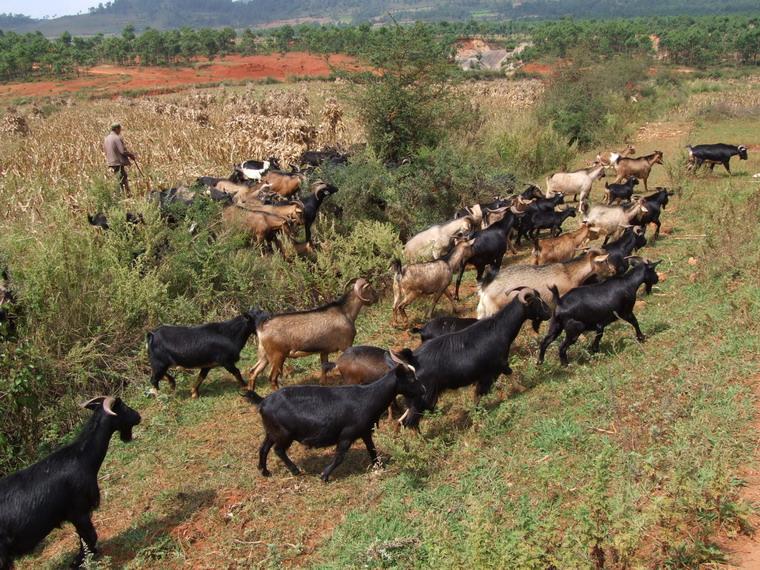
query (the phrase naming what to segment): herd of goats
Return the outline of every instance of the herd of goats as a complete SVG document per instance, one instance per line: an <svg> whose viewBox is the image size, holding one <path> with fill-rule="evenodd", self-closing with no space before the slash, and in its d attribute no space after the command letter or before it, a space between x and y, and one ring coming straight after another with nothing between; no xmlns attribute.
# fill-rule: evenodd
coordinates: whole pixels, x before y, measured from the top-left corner
<svg viewBox="0 0 760 570"><path fill-rule="evenodd" d="M633 196L639 180L645 188L653 165L662 164L662 151L632 159L630 146L623 151L600 154L589 167L548 177L546 194L532 184L520 194L464 208L449 221L431 227L409 239L404 248L405 263L393 259L393 318L396 325L409 326L405 308L420 296L432 296L429 319L439 298L445 294L454 308L465 267L475 267L479 298L476 318L436 317L417 330L423 343L417 348L395 351L373 346L354 346L355 323L363 306L375 303L380 296L364 277L353 280L339 299L314 309L273 314L253 309L230 320L194 326L161 326L146 335L153 393L158 393L160 380L166 378L173 389L177 383L169 371L176 367L201 370L190 391L194 399L210 369L222 366L238 380L248 400L258 407L265 434L259 453L259 472L268 477L267 458L271 448L295 476L300 472L286 452L294 441L316 448L336 446L335 456L320 476L326 482L357 438L364 442L373 465L380 461L371 435L383 414L393 417L397 396L404 396L405 409L398 423L416 429L425 411L433 410L442 392L473 385L476 400L488 393L500 374L510 374L509 349L526 320L538 333L541 321L551 321L539 348L538 363L542 364L548 346L565 332L558 354L563 365L568 365L568 350L584 331L596 333L590 348L597 353L605 328L619 318L631 324L640 343L645 339L633 311L640 286L649 292L658 281L657 264L633 254L648 243L644 233L651 223L657 228L650 240L658 239L661 213L673 193L660 186L647 196ZM0 570L10 570L15 559L32 551L54 528L67 521L73 524L80 538L80 549L72 566L79 567L88 555L96 553L97 536L91 518L101 499L97 477L114 431L128 442L141 416L118 397L98 397L82 405L94 412L76 440L32 466L0 479ZM300 224L306 231L305 247L311 245L311 229L322 201L338 189L321 181L314 184L307 198L294 199L303 175L270 170L269 161L243 163L229 179L200 178L203 193L228 204L223 218L248 229L255 241L270 242ZM297 385L278 387L285 359L319 353L323 377L336 368L343 385ZM747 159L747 147L720 144L689 147L689 169L722 164L728 171L731 156ZM258 337L258 360L245 380L236 365L251 335ZM507 250L515 252L524 237L534 244L529 263L500 267ZM590 205L592 183L610 169L615 169L616 182L605 185L605 204ZM193 201L199 192L181 188L161 193L156 197L162 206L174 200ZM255 392L256 379L269 366L272 393L263 398ZM330 152L309 154L312 163L344 161L345 157ZM581 212L584 220L577 230L561 234L563 221ZM107 220L99 213L89 221L107 230ZM568 198L576 198L580 206L557 210ZM603 238L602 245L589 247L590 241ZM3 299L10 294L7 287L0 287ZM333 364L328 355L342 352ZM458 272L453 294L448 290Z"/></svg>

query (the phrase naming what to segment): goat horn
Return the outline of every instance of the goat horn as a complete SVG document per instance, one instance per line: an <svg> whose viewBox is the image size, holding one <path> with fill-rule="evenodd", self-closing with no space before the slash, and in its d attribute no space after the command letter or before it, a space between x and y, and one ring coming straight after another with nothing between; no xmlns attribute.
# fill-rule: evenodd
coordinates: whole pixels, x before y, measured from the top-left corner
<svg viewBox="0 0 760 570"><path fill-rule="evenodd" d="M519 293L517 297L519 302L524 305L526 305L528 300L527 297L528 295L532 295L531 289L526 287Z"/></svg>
<svg viewBox="0 0 760 570"><path fill-rule="evenodd" d="M97 396L79 405L83 408L88 409L95 409L93 406L97 404L102 404L105 413L109 415L116 416L117 414L112 410L112 406L115 402L115 398L111 396L107 397L103 396Z"/></svg>
<svg viewBox="0 0 760 570"><path fill-rule="evenodd" d="M389 349L389 353L392 360L398 364L405 367L409 369L416 375L416 370L414 366L403 360L393 351Z"/></svg>
<svg viewBox="0 0 760 570"><path fill-rule="evenodd" d="M364 298L361 294L361 290L369 286L369 283L359 277L354 285L354 291L359 299L366 303L371 303L371 300Z"/></svg>
<svg viewBox="0 0 760 570"><path fill-rule="evenodd" d="M114 397L110 396L103 401L103 409L107 415L116 416L117 414L112 410L112 406L114 405L116 401Z"/></svg>

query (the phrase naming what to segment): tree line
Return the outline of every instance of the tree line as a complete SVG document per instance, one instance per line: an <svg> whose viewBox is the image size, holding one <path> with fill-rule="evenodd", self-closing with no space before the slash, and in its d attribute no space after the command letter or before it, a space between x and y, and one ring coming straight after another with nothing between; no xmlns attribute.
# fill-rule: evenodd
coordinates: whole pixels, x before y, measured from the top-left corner
<svg viewBox="0 0 760 570"><path fill-rule="evenodd" d="M233 29L189 28L161 31L149 28L137 35L134 26L127 26L120 35L108 36L75 37L67 32L54 39L45 38L41 33L0 32L0 80L16 80L48 75L63 76L74 74L80 68L102 63L125 65L152 65L185 64L199 57L212 58L232 53L250 54L304 50L317 53L341 53L360 55L366 45L381 45L390 38L392 28L387 26L374 27L364 23L359 25L312 25L286 26L265 30L247 29L239 33ZM458 38L477 35L494 39L509 48L522 39L533 41L533 46L522 55L524 59L547 57L566 57L573 49L600 56L654 54L653 45L659 45L658 57L667 62L682 65L704 66L730 63L757 64L760 60L760 16L717 16L689 17L679 16L605 20L582 20L568 19L540 22L526 22L516 20L451 22L416 24L451 48Z"/></svg>

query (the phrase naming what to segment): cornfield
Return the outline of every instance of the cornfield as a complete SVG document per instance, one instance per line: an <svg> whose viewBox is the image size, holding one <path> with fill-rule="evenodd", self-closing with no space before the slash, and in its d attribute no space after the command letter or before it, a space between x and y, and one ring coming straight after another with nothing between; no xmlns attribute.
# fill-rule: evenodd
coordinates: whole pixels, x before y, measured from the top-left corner
<svg viewBox="0 0 760 570"><path fill-rule="evenodd" d="M348 147L361 136L361 128L346 128L347 118L337 100L326 97L327 89L270 90L265 86L237 90L225 89L131 99L97 100L85 104L59 98L48 103L47 108L52 109L47 117L30 105L28 109L12 109L0 119L0 152L4 174L0 182L0 197L8 206L0 215L12 219L25 212L37 218L35 211L46 199L65 199L67 204L76 207L86 190L109 177L102 151L102 142L112 122L121 122L126 145L134 152L147 179L133 167L130 172L133 190L144 192L150 182L151 188L165 188L190 183L200 175L227 176L232 165L247 159L277 157L284 168L293 163L304 150L332 146Z"/></svg>

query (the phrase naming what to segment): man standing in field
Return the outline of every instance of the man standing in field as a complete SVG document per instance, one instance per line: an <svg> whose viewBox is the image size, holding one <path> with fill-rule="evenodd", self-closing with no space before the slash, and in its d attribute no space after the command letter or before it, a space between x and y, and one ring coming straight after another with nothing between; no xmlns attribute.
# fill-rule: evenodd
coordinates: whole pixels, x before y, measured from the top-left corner
<svg viewBox="0 0 760 570"><path fill-rule="evenodd" d="M126 166L130 165L130 159L135 159L135 155L128 150L121 135L121 126L118 122L111 125L111 131L105 138L103 145L108 167L118 176L121 189L128 194L129 190L128 175L127 176Z"/></svg>

